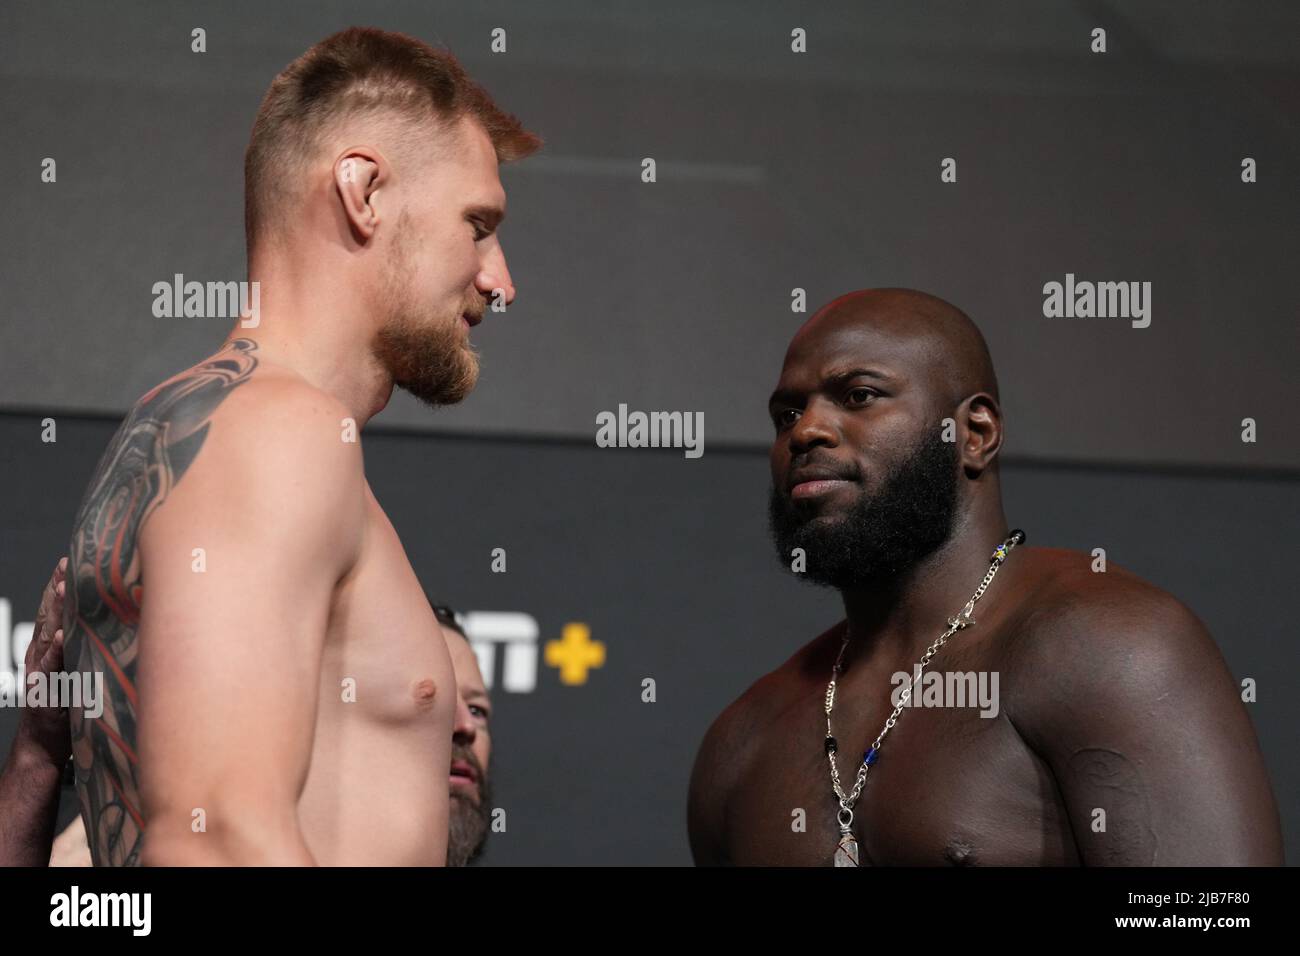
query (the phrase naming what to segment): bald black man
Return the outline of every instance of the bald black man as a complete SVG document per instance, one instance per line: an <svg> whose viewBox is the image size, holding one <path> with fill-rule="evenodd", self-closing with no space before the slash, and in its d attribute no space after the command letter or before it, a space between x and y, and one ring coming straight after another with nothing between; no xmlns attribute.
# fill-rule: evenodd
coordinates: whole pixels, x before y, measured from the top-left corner
<svg viewBox="0 0 1300 956"><path fill-rule="evenodd" d="M847 617L758 681L716 719L700 747L690 784L689 823L692 852L699 865L1280 865L1283 861L1279 816L1262 755L1234 681L1207 630L1178 600L1111 563L1099 574L1089 554L1028 546L1003 515L997 460L1004 434L996 378L983 336L966 315L945 301L910 289L878 289L847 294L821 309L794 335L769 406L774 427L770 521L782 565L841 592ZM975 688L996 689L996 707L981 707Z"/></svg>

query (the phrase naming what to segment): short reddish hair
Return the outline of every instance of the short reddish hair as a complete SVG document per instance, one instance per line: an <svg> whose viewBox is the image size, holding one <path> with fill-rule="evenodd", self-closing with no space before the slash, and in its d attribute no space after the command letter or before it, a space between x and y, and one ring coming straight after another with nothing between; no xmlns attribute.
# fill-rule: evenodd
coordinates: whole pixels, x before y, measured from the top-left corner
<svg viewBox="0 0 1300 956"><path fill-rule="evenodd" d="M522 159L541 147L541 139L525 129L517 118L499 109L485 90L473 81L453 55L407 35L370 28L353 27L335 34L311 47L276 76L262 101L245 156L245 226L249 256L260 236L284 209L282 205L320 147L323 132L348 115L387 111L414 125L447 129L462 117L472 117L487 131L500 163Z"/></svg>

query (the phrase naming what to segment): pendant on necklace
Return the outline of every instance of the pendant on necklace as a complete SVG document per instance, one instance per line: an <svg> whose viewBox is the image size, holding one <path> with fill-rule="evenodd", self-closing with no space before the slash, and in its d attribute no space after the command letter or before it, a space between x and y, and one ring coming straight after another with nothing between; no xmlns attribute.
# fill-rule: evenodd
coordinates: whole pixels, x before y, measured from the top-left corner
<svg viewBox="0 0 1300 956"><path fill-rule="evenodd" d="M837 867L859 867L859 847L852 830L846 827L842 830L842 834L835 851L833 865Z"/></svg>

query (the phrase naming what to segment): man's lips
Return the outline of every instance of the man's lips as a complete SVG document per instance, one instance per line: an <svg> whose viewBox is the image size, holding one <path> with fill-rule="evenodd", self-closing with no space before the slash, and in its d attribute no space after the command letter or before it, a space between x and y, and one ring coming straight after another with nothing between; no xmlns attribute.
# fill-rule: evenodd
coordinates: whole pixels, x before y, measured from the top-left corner
<svg viewBox="0 0 1300 956"><path fill-rule="evenodd" d="M815 498L830 494L853 483L844 479L819 479L799 482L793 485L790 491L791 499L800 500Z"/></svg>
<svg viewBox="0 0 1300 956"><path fill-rule="evenodd" d="M464 761L453 761L450 770L450 782L468 786L475 786L477 783L477 775L472 766Z"/></svg>
<svg viewBox="0 0 1300 956"><path fill-rule="evenodd" d="M792 471L787 487L791 498L797 500L815 498L832 493L854 483L851 479L847 478L842 471L823 467L806 466Z"/></svg>
<svg viewBox="0 0 1300 956"><path fill-rule="evenodd" d="M475 315L468 313L462 313L461 317L468 327L474 327L481 323L482 319L482 315Z"/></svg>

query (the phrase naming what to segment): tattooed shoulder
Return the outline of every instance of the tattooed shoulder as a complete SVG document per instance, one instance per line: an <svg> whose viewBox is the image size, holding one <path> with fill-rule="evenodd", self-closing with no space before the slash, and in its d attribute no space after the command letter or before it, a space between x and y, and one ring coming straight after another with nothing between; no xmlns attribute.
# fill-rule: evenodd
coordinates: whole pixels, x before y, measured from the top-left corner
<svg viewBox="0 0 1300 956"><path fill-rule="evenodd" d="M79 508L70 542L69 583L64 622L67 669L105 674L105 706L102 716L91 720L74 709L71 720L76 781L92 856L96 865L138 865L143 823L140 811L136 746L136 640L143 589L139 545L142 528L200 454L216 410L232 391L248 381L257 365L255 341L237 338L209 359L159 385L136 402L104 452Z"/></svg>

